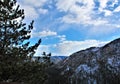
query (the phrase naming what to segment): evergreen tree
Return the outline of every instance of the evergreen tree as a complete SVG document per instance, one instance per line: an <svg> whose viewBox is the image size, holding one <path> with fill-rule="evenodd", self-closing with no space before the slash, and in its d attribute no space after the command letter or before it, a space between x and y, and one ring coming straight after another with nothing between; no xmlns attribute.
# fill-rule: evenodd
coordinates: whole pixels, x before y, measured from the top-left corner
<svg viewBox="0 0 120 84"><path fill-rule="evenodd" d="M42 58L44 62L48 67L53 64L51 61L51 53L47 54L45 53L47 52L43 52L42 57Z"/></svg>
<svg viewBox="0 0 120 84"><path fill-rule="evenodd" d="M1 36L0 40L1 44L0 45L0 52L1 56L16 56L14 55L18 56L23 57L23 59L27 57L28 56L33 56L34 52L35 54L35 48L36 50L39 45L41 41L39 40L35 45L31 46L29 46L30 42L28 41L30 38L30 33L33 28L33 22L34 22L33 20L27 28L26 25L26 24L21 21L23 21L25 16L24 15L24 10L19 9L19 4L16 8L15 6L16 4L16 0L0 0L0 38Z"/></svg>
<svg viewBox="0 0 120 84"><path fill-rule="evenodd" d="M31 35L30 35L32 28L33 30L33 25L34 21L32 21L28 27L26 27L26 23L23 22L25 15L24 16L24 11L23 9L19 9L19 5L16 5L16 0L0 0L0 81L14 81L25 82L29 82L29 84L37 84L41 83L42 84L45 79L43 79L47 76L44 73L44 64L40 63L36 61L32 61L31 57L32 58L35 52L35 51L40 44L41 42L41 40L40 40L32 46L30 46L30 44L29 40ZM39 83L36 83L36 80L39 81Z"/></svg>

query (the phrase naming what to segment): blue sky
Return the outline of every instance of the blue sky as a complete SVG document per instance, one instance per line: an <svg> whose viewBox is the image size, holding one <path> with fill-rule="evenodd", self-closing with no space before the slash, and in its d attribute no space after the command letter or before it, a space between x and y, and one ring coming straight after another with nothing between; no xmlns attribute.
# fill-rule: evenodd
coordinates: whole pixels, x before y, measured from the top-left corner
<svg viewBox="0 0 120 84"><path fill-rule="evenodd" d="M25 10L25 22L29 23L31 20L35 20L34 27L34 29L31 34L32 38L31 39L31 44L34 43L40 38L42 39L42 43L41 44L37 50L35 55L39 55L40 56L43 51L47 52L47 53L51 52L53 56L54 55L63 55L67 56L77 51L88 48L88 47L97 46L101 46L111 41L112 40L120 37L120 0L18 0L18 4Z"/></svg>

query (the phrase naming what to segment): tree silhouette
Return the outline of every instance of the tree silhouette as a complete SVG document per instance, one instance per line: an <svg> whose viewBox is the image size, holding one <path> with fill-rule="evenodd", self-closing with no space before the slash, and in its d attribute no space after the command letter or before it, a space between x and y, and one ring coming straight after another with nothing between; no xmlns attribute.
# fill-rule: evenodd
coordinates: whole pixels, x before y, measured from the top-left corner
<svg viewBox="0 0 120 84"><path fill-rule="evenodd" d="M33 25L34 21L33 21L27 26L26 27L26 23L23 22L25 17L23 9L19 9L20 6L15 3L18 1L14 0L0 0L0 80L1 82L6 81L4 82L9 81L7 82L12 81L27 82L30 84L38 84L40 83L43 84L44 79L46 76L44 73L44 64L40 63L36 61L32 61L32 58L35 52L35 51L40 44L42 39L38 40L38 42L31 46L29 40L31 36L30 34L32 29L33 29ZM39 83L38 82L39 80Z"/></svg>

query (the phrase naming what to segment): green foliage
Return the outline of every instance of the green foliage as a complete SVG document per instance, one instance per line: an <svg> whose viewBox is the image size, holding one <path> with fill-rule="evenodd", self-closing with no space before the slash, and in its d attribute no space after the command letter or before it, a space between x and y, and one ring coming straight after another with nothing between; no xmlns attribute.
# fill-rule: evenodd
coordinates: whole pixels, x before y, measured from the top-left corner
<svg viewBox="0 0 120 84"><path fill-rule="evenodd" d="M41 40L38 41L38 42L31 46L29 40L31 35L30 35L32 28L33 30L33 25L34 21L32 21L28 27L26 27L26 23L23 22L25 16L24 15L24 11L23 9L19 9L19 5L16 4L16 0L0 0L0 38L1 36L0 41L0 81L3 82L9 81L14 82L22 82L28 84L43 84L44 80L45 82L46 76L45 71L46 65L37 61L33 61L32 58L35 52L35 51L40 44L41 42Z"/></svg>
<svg viewBox="0 0 120 84"><path fill-rule="evenodd" d="M51 61L51 53L47 54L45 53L47 52L43 52L42 57L43 61L48 67L52 65L53 63Z"/></svg>
<svg viewBox="0 0 120 84"><path fill-rule="evenodd" d="M30 35L32 28L33 30L33 25L34 21L33 20L27 28L26 25L26 24L21 21L23 21L25 16L24 15L24 10L19 9L19 4L16 8L15 6L16 4L16 0L3 0L3 1L1 0L0 3L0 38L1 36L0 40L1 44L0 43L1 48L0 46L1 55L15 55L14 51L15 52L16 52L18 57L19 55L25 55L22 57L27 56L33 56L34 52L35 54L35 48L36 50L39 45L41 41L39 40L35 45L31 46L29 46L30 42L28 40L30 39ZM17 53L19 52L20 54Z"/></svg>

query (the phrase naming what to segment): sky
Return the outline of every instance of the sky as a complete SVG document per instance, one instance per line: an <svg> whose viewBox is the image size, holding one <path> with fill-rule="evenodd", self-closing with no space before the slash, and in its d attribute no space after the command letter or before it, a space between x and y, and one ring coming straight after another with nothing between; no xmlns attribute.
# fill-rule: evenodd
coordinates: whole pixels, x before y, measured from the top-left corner
<svg viewBox="0 0 120 84"><path fill-rule="evenodd" d="M120 0L18 0L18 3L23 10L24 8L25 14L25 19L24 21L29 24L33 19L34 21L34 28L32 31L31 36L32 36L30 40L32 45L33 44L38 41L37 40L41 38L42 42L36 51L35 57L36 56L40 56L44 50L47 54L51 52L53 56L68 56L75 52L91 47L97 47L102 46L111 41L115 39L120 37Z"/></svg>

